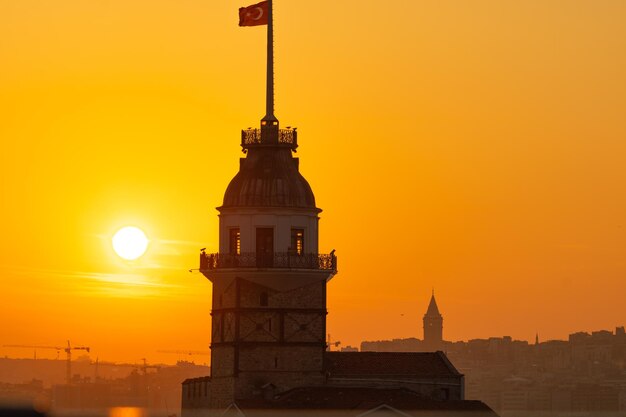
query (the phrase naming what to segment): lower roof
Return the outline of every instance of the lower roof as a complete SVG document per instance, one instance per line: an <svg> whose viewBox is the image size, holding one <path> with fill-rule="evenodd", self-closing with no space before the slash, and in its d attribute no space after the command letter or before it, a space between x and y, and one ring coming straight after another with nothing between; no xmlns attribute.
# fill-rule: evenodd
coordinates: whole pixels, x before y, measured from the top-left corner
<svg viewBox="0 0 626 417"><path fill-rule="evenodd" d="M325 385L327 386L303 387L292 389L277 395L270 399L260 397L236 402L237 406L243 409L290 409L313 410L344 410L348 409L363 410L370 410L385 405L403 411L419 410L477 412L478 415L494 417L498 415L481 401L473 400L443 400L439 401L427 398L413 391L403 388L338 387Z"/></svg>
<svg viewBox="0 0 626 417"><path fill-rule="evenodd" d="M429 378L446 378L462 376L442 351L436 352L325 352L325 358L326 370L330 377L351 377L360 376L364 377L387 376L405 376Z"/></svg>

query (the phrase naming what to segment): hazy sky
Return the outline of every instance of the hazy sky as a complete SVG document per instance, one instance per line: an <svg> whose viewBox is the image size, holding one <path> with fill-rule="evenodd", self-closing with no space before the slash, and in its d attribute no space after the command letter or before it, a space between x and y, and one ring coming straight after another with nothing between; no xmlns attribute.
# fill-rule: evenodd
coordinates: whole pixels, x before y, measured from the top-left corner
<svg viewBox="0 0 626 417"><path fill-rule="evenodd" d="M566 338L573 331L609 329L626 322L626 1L477 0L473 1L275 0L276 42L276 113L283 126L298 126L302 172L313 187L321 213L320 251L337 250L340 273L330 282L328 327L333 339L354 345L363 340L422 336L421 323L433 286L444 318L444 338L454 340L507 335L522 339ZM240 129L257 125L264 112L265 27L238 28L237 9L255 1L209 0L0 0L0 196L1 200L0 309L0 344L63 344L66 340L90 346L99 359L173 361L181 357L156 352L161 349L207 350L209 342L211 283L188 268L198 268L198 248L217 249L217 210L228 182L238 170ZM111 251L110 236L125 224L143 228L151 241L147 254L137 262L124 262ZM0 354L31 356L30 350L0 348Z"/></svg>

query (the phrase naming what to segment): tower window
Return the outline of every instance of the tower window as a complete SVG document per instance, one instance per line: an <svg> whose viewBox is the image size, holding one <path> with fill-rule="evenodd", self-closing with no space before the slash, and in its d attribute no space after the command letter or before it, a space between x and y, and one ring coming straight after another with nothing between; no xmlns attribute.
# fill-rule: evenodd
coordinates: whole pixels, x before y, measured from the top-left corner
<svg viewBox="0 0 626 417"><path fill-rule="evenodd" d="M296 254L301 256L304 252L304 229L291 229L291 250Z"/></svg>
<svg viewBox="0 0 626 417"><path fill-rule="evenodd" d="M229 253L232 255L240 255L241 253L241 248L240 229L238 228L231 228L229 234L230 232L229 241Z"/></svg>
<svg viewBox="0 0 626 417"><path fill-rule="evenodd" d="M278 368L278 359L276 356L274 359L274 364L275 368Z"/></svg>
<svg viewBox="0 0 626 417"><path fill-rule="evenodd" d="M268 306L268 296L267 292L262 292L260 295L260 305L263 306Z"/></svg>

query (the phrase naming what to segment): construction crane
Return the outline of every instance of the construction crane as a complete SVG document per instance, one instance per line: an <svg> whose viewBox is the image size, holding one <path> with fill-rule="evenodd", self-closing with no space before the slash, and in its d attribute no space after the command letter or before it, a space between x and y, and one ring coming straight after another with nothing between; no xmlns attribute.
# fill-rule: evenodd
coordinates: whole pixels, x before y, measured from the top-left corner
<svg viewBox="0 0 626 417"><path fill-rule="evenodd" d="M48 349L54 349L59 353L62 349L66 354L66 374L67 384L70 385L71 383L71 362L72 350L83 350L90 353L90 347L82 346L71 346L69 339L67 342L67 347L51 346L45 346L23 345L4 345L4 347L23 348Z"/></svg>
<svg viewBox="0 0 626 417"><path fill-rule="evenodd" d="M336 341L332 342L331 340L331 336L329 333L327 336L327 349L325 350L329 351L331 350L331 346L333 346L336 348L340 346L341 344L341 342L340 341Z"/></svg>
<svg viewBox="0 0 626 417"><path fill-rule="evenodd" d="M154 369L158 371L161 367L162 366L156 365L148 365L147 363L147 359L145 358L141 358L142 362L143 360L143 365L141 366L136 366L136 368L140 368L143 374L143 375L147 375L147 370L150 369Z"/></svg>

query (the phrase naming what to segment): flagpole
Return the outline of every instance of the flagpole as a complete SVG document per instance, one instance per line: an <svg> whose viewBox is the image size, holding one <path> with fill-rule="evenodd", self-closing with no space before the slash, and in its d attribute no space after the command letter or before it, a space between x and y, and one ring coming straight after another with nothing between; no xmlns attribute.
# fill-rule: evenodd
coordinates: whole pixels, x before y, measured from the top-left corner
<svg viewBox="0 0 626 417"><path fill-rule="evenodd" d="M274 114L274 68L273 45L273 0L268 0L268 18L267 41L267 76L266 85L266 114L263 120L272 122L277 120Z"/></svg>

